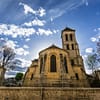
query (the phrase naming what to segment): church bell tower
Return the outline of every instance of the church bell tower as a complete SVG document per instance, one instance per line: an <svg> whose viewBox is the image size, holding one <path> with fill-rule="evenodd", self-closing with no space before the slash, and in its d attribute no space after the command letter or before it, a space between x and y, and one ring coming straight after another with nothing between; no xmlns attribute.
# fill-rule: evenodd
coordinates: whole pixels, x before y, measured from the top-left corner
<svg viewBox="0 0 100 100"><path fill-rule="evenodd" d="M72 66L77 65L81 65L82 67L83 63L82 58L80 55L79 48L76 38L75 34L75 30L67 27L66 29L65 27L64 31L63 29L61 34L62 42L63 50L64 48L67 52L68 51L70 58L71 64Z"/></svg>

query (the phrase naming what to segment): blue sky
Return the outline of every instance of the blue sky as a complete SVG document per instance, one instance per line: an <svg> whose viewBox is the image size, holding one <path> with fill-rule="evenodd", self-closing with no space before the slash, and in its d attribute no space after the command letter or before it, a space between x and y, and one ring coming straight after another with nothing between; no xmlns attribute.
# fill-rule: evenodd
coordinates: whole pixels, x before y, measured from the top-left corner
<svg viewBox="0 0 100 100"><path fill-rule="evenodd" d="M1 0L0 3L0 37L1 41L6 40L6 45L7 45L13 48L17 54L17 58L21 59L23 62L23 67L27 67L25 65L29 65L31 60L38 57L38 52L47 47L53 44L58 45L56 46L62 47L61 38L61 30L65 28L65 27L69 27L75 29L76 31L76 35L79 45L81 54L84 58L87 53L91 53L94 47L95 49L96 47L96 42L97 40L100 36L100 0L51 0ZM2 41L0 44L1 45L2 45Z"/></svg>

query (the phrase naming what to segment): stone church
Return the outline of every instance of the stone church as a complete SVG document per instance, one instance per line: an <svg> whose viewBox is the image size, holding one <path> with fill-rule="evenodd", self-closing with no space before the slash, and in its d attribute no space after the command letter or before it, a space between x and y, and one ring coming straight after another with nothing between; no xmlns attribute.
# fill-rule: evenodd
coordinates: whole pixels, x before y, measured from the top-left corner
<svg viewBox="0 0 100 100"><path fill-rule="evenodd" d="M28 69L24 77L23 87L24 86L34 86L38 87L42 86L47 87L89 87L88 81L85 72L83 62L82 56L80 55L79 48L76 38L75 34L75 30L67 27L68 28L63 29L61 33L62 44L62 48L60 48L54 45L52 45L49 47L39 52L39 58L34 60L33 60L31 65Z"/></svg>

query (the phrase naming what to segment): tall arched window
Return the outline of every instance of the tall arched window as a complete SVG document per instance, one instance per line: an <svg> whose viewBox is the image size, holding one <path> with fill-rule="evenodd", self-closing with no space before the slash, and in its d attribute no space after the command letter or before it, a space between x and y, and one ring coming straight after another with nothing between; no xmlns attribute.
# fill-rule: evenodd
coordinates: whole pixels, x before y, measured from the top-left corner
<svg viewBox="0 0 100 100"><path fill-rule="evenodd" d="M70 36L70 40L73 41L73 38L71 33Z"/></svg>
<svg viewBox="0 0 100 100"><path fill-rule="evenodd" d="M53 54L50 58L50 72L56 72L56 56L54 55Z"/></svg>
<svg viewBox="0 0 100 100"><path fill-rule="evenodd" d="M68 41L68 34L65 35L65 40Z"/></svg>
<svg viewBox="0 0 100 100"><path fill-rule="evenodd" d="M41 73L43 65L43 58L41 58L40 61L40 73Z"/></svg>
<svg viewBox="0 0 100 100"><path fill-rule="evenodd" d="M32 80L33 79L33 75L32 73L30 80Z"/></svg>
<svg viewBox="0 0 100 100"><path fill-rule="evenodd" d="M68 73L67 62L67 60L65 56L64 59L64 65L66 73Z"/></svg>

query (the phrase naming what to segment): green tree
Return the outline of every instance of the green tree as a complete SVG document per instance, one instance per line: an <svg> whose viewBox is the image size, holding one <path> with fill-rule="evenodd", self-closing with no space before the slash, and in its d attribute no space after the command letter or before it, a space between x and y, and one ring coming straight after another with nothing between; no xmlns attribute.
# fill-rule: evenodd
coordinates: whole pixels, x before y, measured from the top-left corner
<svg viewBox="0 0 100 100"><path fill-rule="evenodd" d="M22 80L23 76L23 73L17 73L15 77L16 81L18 81Z"/></svg>

